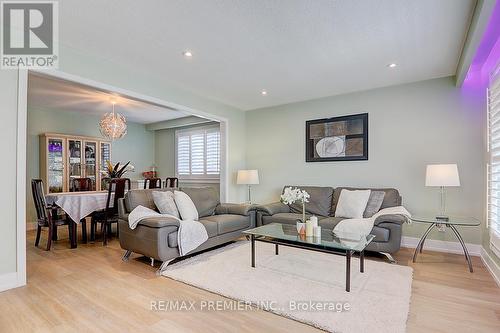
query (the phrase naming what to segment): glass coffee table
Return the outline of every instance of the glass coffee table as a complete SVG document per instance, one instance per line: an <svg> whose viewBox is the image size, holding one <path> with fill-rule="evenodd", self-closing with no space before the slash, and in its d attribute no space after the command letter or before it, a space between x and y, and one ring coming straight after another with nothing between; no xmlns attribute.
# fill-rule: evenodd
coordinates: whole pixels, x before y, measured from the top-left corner
<svg viewBox="0 0 500 333"><path fill-rule="evenodd" d="M354 253L359 253L360 259L360 272L364 273L364 251L366 247L376 236L372 235L362 236L348 233L334 232L330 230L322 230L321 237L307 237L298 233L295 225L291 225L275 223L269 224L245 231L243 232L250 237L251 243L251 266L255 267L255 241L275 244L275 254L278 255L280 245L320 252L346 256L346 291L350 292L350 280L351 258Z"/></svg>
<svg viewBox="0 0 500 333"><path fill-rule="evenodd" d="M436 217L422 216L418 216L410 218L414 222L430 224L429 226L421 238L415 250L413 257L413 261L415 264L418 253L422 253L424 244L426 239L428 235L434 227L439 227L440 225L444 225L450 228L454 233L458 239L462 247L471 273L474 271L472 266L471 259L466 246L461 236L456 227L457 226L467 226L465 227L480 226L480 221L476 219L472 218L458 217L448 217L448 220L437 219Z"/></svg>

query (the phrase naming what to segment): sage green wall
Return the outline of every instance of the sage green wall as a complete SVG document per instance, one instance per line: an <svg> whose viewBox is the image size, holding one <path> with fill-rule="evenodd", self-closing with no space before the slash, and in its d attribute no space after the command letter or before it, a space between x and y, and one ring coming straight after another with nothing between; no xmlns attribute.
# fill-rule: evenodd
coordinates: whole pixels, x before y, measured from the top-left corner
<svg viewBox="0 0 500 333"><path fill-rule="evenodd" d="M97 137L103 137L100 133L98 125L100 116L84 115L78 112L46 110L42 110L38 109L34 106L28 105L27 155L27 221L31 222L35 221L36 215L33 204L29 181L34 178L39 178L39 135L46 132ZM132 179L142 179L142 171L149 170L150 166L154 163L154 133L145 129L146 125L128 122L127 135L123 138L112 143L112 159L114 163L131 161L135 168L135 172L128 173L127 176Z"/></svg>
<svg viewBox="0 0 500 333"><path fill-rule="evenodd" d="M254 201L259 202L278 201L281 188L284 184L335 186L347 185L365 187L394 187L399 189L403 197L404 205L414 214L433 214L438 208L439 202L438 189L424 187L425 167L431 163L458 163L462 186L448 190L448 209L450 213L478 218L484 225L485 189L484 139L485 117L484 100L476 95L470 95L455 86L452 78L444 78L313 100L246 112L247 130L246 159L248 169L259 169L260 185L253 187ZM369 161L305 163L305 120L369 112ZM466 242L481 244L481 228L461 228ZM425 224L404 225L404 235L418 237L424 232ZM433 232L430 238L455 241L453 234Z"/></svg>

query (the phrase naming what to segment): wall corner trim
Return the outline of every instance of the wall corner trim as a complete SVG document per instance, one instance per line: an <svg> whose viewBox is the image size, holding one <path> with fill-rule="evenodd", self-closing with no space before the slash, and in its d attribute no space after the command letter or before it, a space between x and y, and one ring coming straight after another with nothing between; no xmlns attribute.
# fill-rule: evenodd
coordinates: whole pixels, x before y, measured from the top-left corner
<svg viewBox="0 0 500 333"><path fill-rule="evenodd" d="M446 241L430 239L425 239L424 251L427 250L433 251L450 253L457 254L463 254L463 250L460 243L451 241ZM401 247L412 248L416 248L420 239L421 238L402 236ZM466 243L467 248L471 256L481 256L482 245L476 244Z"/></svg>
<svg viewBox="0 0 500 333"><path fill-rule="evenodd" d="M24 277L25 276L23 276L17 272L10 272L12 273L7 273L0 275L0 292L19 287L26 285L26 281Z"/></svg>
<svg viewBox="0 0 500 333"><path fill-rule="evenodd" d="M481 258L483 262L483 263L489 271L492 276L499 287L500 287L500 267L493 259L490 255L484 248L485 247L481 247Z"/></svg>

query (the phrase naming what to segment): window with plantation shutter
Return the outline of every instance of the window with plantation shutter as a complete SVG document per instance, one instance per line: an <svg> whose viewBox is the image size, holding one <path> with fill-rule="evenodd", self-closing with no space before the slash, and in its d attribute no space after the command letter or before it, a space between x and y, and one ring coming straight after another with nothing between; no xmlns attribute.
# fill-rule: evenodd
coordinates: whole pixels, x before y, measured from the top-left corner
<svg viewBox="0 0 500 333"><path fill-rule="evenodd" d="M176 170L177 176L181 179L205 180L210 179L219 179L220 169L220 132L219 127L210 127L206 128L198 128L190 130L184 130L176 131Z"/></svg>
<svg viewBox="0 0 500 333"><path fill-rule="evenodd" d="M488 173L488 224L490 231L490 247L495 254L500 258L500 65L493 73L490 79L490 84L488 90L488 150L489 154Z"/></svg>

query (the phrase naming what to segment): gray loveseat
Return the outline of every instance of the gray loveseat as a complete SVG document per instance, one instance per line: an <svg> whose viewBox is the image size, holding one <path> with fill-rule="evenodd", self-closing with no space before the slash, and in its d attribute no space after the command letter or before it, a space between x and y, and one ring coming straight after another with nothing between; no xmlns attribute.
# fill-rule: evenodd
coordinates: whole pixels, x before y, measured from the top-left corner
<svg viewBox="0 0 500 333"><path fill-rule="evenodd" d="M179 257L177 241L177 231L180 223L174 218L163 217L147 218L140 222L134 230L129 228L128 215L136 206L141 205L152 209L156 209L151 192L171 190L171 189L143 189L139 190L131 190L118 202L119 218L118 224L120 245L126 252L123 258L126 261L132 252L138 253L163 262L160 271L172 260ZM209 239L190 254L232 241L240 237L242 231L255 227L255 207L247 204L230 204L220 203L218 194L213 188L206 187L202 188L181 188L193 201L199 213L199 220L206 228Z"/></svg>
<svg viewBox="0 0 500 333"><path fill-rule="evenodd" d="M310 195L309 203L306 204L306 213L307 217L314 215L318 216L319 224L322 228L333 229L344 218L334 217L337 203L342 189L347 189L351 190L367 188L356 188L340 187L336 188L328 187L300 186L291 186L306 190ZM367 250L383 253L388 259L395 262L391 254L397 252L400 248L402 229L402 225L405 221L404 217L397 215L388 215L388 216L377 218L371 233L377 237L368 245ZM273 223L295 224L297 219L302 219L302 203L295 203L291 205L286 205L280 202L270 204L257 206L257 225L262 225ZM401 205L402 199L397 189L390 188L376 189L371 190L385 191L385 194L381 209Z"/></svg>

